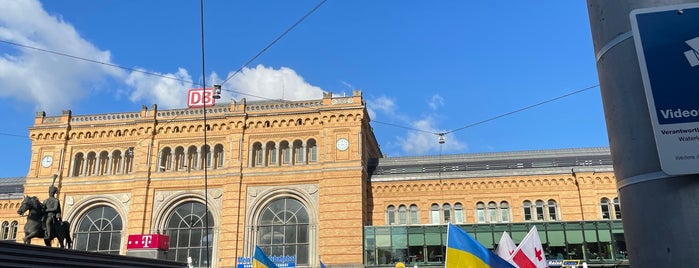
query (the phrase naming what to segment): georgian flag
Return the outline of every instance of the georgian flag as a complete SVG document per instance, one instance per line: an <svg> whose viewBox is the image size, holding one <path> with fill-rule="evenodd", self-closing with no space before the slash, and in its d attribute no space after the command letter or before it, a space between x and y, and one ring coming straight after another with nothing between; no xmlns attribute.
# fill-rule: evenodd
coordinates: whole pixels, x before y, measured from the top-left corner
<svg viewBox="0 0 699 268"><path fill-rule="evenodd" d="M504 231L499 241L497 248L495 249L495 253L502 258L506 260L509 260L515 251L517 247L507 232L508 231Z"/></svg>
<svg viewBox="0 0 699 268"><path fill-rule="evenodd" d="M527 235L526 235L513 254L510 260L514 263L520 268L543 268L547 267L547 262L536 226L533 226Z"/></svg>

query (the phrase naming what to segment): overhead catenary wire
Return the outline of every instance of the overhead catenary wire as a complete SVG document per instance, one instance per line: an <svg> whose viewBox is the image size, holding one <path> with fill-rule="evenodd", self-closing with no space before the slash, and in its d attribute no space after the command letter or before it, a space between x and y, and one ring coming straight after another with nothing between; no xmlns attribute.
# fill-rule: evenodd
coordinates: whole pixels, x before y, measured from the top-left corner
<svg viewBox="0 0 699 268"><path fill-rule="evenodd" d="M287 34L323 5L327 0L322 0L313 8L293 24L289 28L276 38L270 43L244 64L232 74L222 81L221 84L225 83L236 75L240 72L251 63L275 44L280 40Z"/></svg>
<svg viewBox="0 0 699 268"><path fill-rule="evenodd" d="M599 84L595 84L597 85L590 86L577 90L537 103L492 117L451 130L442 132L437 132L421 129L390 123L373 120L371 121L380 124L392 126L424 133L432 134L443 137L444 135L449 134L456 132L479 125L504 117L527 110L561 99L577 94L584 92L591 89L599 87Z"/></svg>

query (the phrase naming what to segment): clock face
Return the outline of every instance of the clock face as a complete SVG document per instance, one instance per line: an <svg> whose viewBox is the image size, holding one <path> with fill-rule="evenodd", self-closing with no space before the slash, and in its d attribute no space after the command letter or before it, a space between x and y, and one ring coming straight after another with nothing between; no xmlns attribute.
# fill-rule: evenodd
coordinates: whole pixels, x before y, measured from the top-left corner
<svg viewBox="0 0 699 268"><path fill-rule="evenodd" d="M347 150L349 146L349 142L348 140L344 138L339 138L336 144L337 149L341 150L342 151Z"/></svg>
<svg viewBox="0 0 699 268"><path fill-rule="evenodd" d="M51 156L45 156L41 161L42 166L44 167L48 167L52 165L53 160Z"/></svg>

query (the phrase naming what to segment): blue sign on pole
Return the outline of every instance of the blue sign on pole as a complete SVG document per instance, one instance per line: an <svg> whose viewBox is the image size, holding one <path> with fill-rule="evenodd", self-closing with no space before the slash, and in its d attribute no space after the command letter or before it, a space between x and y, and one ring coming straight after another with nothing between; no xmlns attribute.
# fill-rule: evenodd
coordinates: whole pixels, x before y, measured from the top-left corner
<svg viewBox="0 0 699 268"><path fill-rule="evenodd" d="M632 11L630 15L632 30L650 113L661 166L664 172L673 175L690 174L699 173L699 26L699 3L637 9Z"/></svg>

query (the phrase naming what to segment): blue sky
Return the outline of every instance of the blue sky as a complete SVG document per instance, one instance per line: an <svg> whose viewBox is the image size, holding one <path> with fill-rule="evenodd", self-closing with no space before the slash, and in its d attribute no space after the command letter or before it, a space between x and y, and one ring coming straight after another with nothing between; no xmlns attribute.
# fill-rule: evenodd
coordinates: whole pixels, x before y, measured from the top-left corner
<svg viewBox="0 0 699 268"><path fill-rule="evenodd" d="M222 100L262 97L269 99L320 99L323 91L347 96L355 89L362 89L372 120L372 126L384 154L395 156L451 154L609 146L585 1L373 1L365 0L324 2L319 8L248 65L244 65L317 5L321 0L282 1L278 0L241 1L209 0L204 2L205 75L202 71L200 2L192 0L172 1L165 0L131 1L116 0L26 1L0 0L0 96L0 145L6 150L0 165L0 177L26 176L32 151L28 131L38 110L54 116L69 108L74 115L138 111L142 105L158 104L159 109L186 108L186 91L201 83L204 76L208 85L226 80ZM448 131L445 144L440 146L436 134ZM57 52L71 57L41 51L30 47ZM225 79L242 67L242 71L229 80Z"/></svg>

